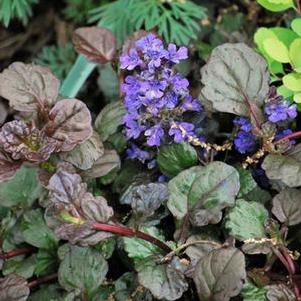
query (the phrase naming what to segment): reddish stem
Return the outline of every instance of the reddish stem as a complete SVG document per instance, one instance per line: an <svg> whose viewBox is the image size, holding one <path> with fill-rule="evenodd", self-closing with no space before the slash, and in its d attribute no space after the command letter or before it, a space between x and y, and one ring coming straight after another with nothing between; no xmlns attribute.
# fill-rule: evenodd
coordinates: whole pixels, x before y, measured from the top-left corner
<svg viewBox="0 0 301 301"><path fill-rule="evenodd" d="M23 248L17 249L7 252L0 253L0 259L5 260L21 255L30 253L34 251L35 249L32 247L25 247Z"/></svg>
<svg viewBox="0 0 301 301"><path fill-rule="evenodd" d="M95 223L91 225L94 230L95 230L108 232L128 237L137 237L144 240L149 242L157 246L163 250L168 253L172 251L172 249L166 244L162 241L148 234L135 229L123 226L117 225L113 225L101 223Z"/></svg>
<svg viewBox="0 0 301 301"><path fill-rule="evenodd" d="M293 133L286 136L274 142L275 145L286 141L292 139L296 138L300 138L301 136L301 131L299 131L294 133Z"/></svg>
<svg viewBox="0 0 301 301"><path fill-rule="evenodd" d="M36 279L28 283L28 287L31 288L33 288L41 284L49 282L56 279L58 275L56 274L58 273L54 273L54 274L49 275L39 278Z"/></svg>

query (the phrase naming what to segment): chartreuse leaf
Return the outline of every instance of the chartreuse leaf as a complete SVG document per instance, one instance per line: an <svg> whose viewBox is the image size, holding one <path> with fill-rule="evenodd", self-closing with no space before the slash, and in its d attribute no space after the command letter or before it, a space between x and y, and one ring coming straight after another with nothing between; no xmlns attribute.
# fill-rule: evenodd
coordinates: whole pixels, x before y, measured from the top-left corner
<svg viewBox="0 0 301 301"><path fill-rule="evenodd" d="M281 95L285 98L289 98L294 95L294 92L290 90L283 85L279 86L277 89L277 93Z"/></svg>
<svg viewBox="0 0 301 301"><path fill-rule="evenodd" d="M292 91L296 92L300 92L301 90L301 74L295 73L291 73L286 75L283 77L283 83L286 88Z"/></svg>
<svg viewBox="0 0 301 301"><path fill-rule="evenodd" d="M301 72L301 38L297 39L290 45L289 52L290 59L293 65L295 71L300 72Z"/></svg>
<svg viewBox="0 0 301 301"><path fill-rule="evenodd" d="M296 189L288 188L283 190L273 198L273 203L272 212L277 218L281 223L285 223L289 226L297 225L297 224L301 223L301 191Z"/></svg>
<svg viewBox="0 0 301 301"><path fill-rule="evenodd" d="M181 219L184 218L188 210L187 206L188 200L188 194L191 188L192 184L200 172L204 168L199 166L195 166L197 167L192 167L179 173L179 174L168 182L169 198L167 204L168 208L177 219Z"/></svg>
<svg viewBox="0 0 301 301"><path fill-rule="evenodd" d="M294 102L299 103L297 104L301 103L301 93L297 93L299 94L295 94L294 97Z"/></svg>
<svg viewBox="0 0 301 301"><path fill-rule="evenodd" d="M267 301L266 294L267 290L263 288L259 288L254 285L253 283L249 282L247 282L244 286L241 292L241 296L243 297L243 301Z"/></svg>
<svg viewBox="0 0 301 301"><path fill-rule="evenodd" d="M291 28L292 28L294 32L300 36L301 36L301 18L297 18L293 20L291 24Z"/></svg>
<svg viewBox="0 0 301 301"><path fill-rule="evenodd" d="M183 170L197 164L198 157L195 149L188 143L183 142L169 145L165 145L161 147L157 158L157 162L161 171L166 175L170 177L173 177Z"/></svg>
<svg viewBox="0 0 301 301"><path fill-rule="evenodd" d="M264 224L268 217L268 212L261 203L253 202L248 202L242 199L236 201L235 206L229 210L226 216L226 220L225 227L234 238L241 240L245 240L253 238L260 238L265 237L265 231Z"/></svg>
<svg viewBox="0 0 301 301"><path fill-rule="evenodd" d="M42 188L38 180L37 175L37 169L33 167L30 167L23 165L20 170L18 170L12 179L8 181L0 183L0 200L1 206L7 207L16 206L20 206L24 207L31 206L34 201L38 199L42 192Z"/></svg>
<svg viewBox="0 0 301 301"><path fill-rule="evenodd" d="M104 280L108 269L108 265L106 261L98 251L88 247L82 247L67 244L60 247L58 255L62 261L61 262L58 273L58 281L63 288L70 292L76 290L80 291L82 299L91 300Z"/></svg>
<svg viewBox="0 0 301 301"><path fill-rule="evenodd" d="M283 43L279 40L275 38L269 38L265 40L264 39L263 45L264 49L269 56L275 60L282 63L287 63L290 61L288 49L284 43Z"/></svg>
<svg viewBox="0 0 301 301"><path fill-rule="evenodd" d="M160 254L162 251L160 248L155 245L151 243L136 237L130 238L124 237L126 238L123 238L124 243L124 247L129 257L133 259L135 261L142 259L144 259L149 256L156 254ZM142 231L149 234L154 237L163 241L165 240L163 236L157 228L153 227L142 227L141 230Z"/></svg>
<svg viewBox="0 0 301 301"><path fill-rule="evenodd" d="M188 208L190 221L197 226L203 226L209 224L216 224L222 219L222 211L224 208L233 206L235 202L235 198L238 193L240 187L239 178L239 174L235 168L222 162L215 161L202 168L192 185L188 195Z"/></svg>
<svg viewBox="0 0 301 301"><path fill-rule="evenodd" d="M201 259L196 266L193 276L194 283L195 283L200 300L205 301L217 300L220 301L227 301L231 298L239 294L242 288L246 278L245 261L245 257L241 251L233 247L222 248L211 251L209 254Z"/></svg>
<svg viewBox="0 0 301 301"><path fill-rule="evenodd" d="M257 0L257 2L265 8L271 11L276 12L282 11L295 6L293 0Z"/></svg>
<svg viewBox="0 0 301 301"><path fill-rule="evenodd" d="M269 29L275 34L279 41L281 41L285 46L289 48L291 44L298 36L293 30L287 28L281 27L273 27Z"/></svg>
<svg viewBox="0 0 301 301"><path fill-rule="evenodd" d="M24 239L27 243L39 248L51 250L56 248L58 243L58 239L50 228L48 228L44 220L42 211L40 209L37 209L26 212L23 216L21 224L21 232Z"/></svg>

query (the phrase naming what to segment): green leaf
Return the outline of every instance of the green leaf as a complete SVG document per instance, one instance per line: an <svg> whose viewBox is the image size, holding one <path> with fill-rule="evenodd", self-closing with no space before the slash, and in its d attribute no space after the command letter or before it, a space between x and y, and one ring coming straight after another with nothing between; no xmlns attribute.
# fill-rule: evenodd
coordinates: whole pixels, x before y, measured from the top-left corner
<svg viewBox="0 0 301 301"><path fill-rule="evenodd" d="M275 38L268 38L263 42L263 46L267 54L275 60L282 63L286 63L290 62L289 54L288 49L285 45L285 44Z"/></svg>
<svg viewBox="0 0 301 301"><path fill-rule="evenodd" d="M95 123L95 127L100 136L102 140L102 141L106 141L111 135L117 132L119 126L122 125L123 121L123 116L125 115L126 111L124 107L123 103L118 101L119 102L113 102L105 106L97 117Z"/></svg>
<svg viewBox="0 0 301 301"><path fill-rule="evenodd" d="M37 256L33 255L27 258L21 258L19 257L10 259L6 261L5 262L3 266L2 272L4 276L14 273L18 275L27 279L32 277L34 273L36 262L36 257Z"/></svg>
<svg viewBox="0 0 301 301"><path fill-rule="evenodd" d="M270 180L280 180L285 184L290 187L296 187L301 186L301 144L297 144L295 148L286 155L276 154L270 154L266 156L263 162L262 167L265 171L267 176Z"/></svg>
<svg viewBox="0 0 301 301"><path fill-rule="evenodd" d="M291 73L286 75L283 77L283 83L286 88L292 91L296 92L300 92L301 90L301 74L295 73Z"/></svg>
<svg viewBox="0 0 301 301"><path fill-rule="evenodd" d="M298 103L299 105L301 102L301 93L297 93L299 94L295 94L294 97L294 102Z"/></svg>
<svg viewBox="0 0 301 301"><path fill-rule="evenodd" d="M292 28L294 32L300 36L301 36L301 18L297 18L293 20L291 24L291 28Z"/></svg>
<svg viewBox="0 0 301 301"><path fill-rule="evenodd" d="M300 190L288 188L283 190L273 198L273 203L272 212L277 218L281 223L285 223L286 225L291 226L301 223L301 192Z"/></svg>
<svg viewBox="0 0 301 301"><path fill-rule="evenodd" d="M241 292L241 296L243 297L243 301L267 301L266 294L266 289L256 287L253 283L249 282L247 282L244 286Z"/></svg>
<svg viewBox="0 0 301 301"><path fill-rule="evenodd" d="M60 285L65 289L70 292L76 289L80 291L84 299L91 300L104 280L108 270L108 265L106 261L99 252L91 248L87 247L86 248L68 244L63 246L59 250L59 256L62 260L58 272L58 280Z"/></svg>
<svg viewBox="0 0 301 301"><path fill-rule="evenodd" d="M195 226L203 226L209 224L216 224L222 219L222 210L227 207L232 207L235 203L235 198L238 193L240 187L239 178L239 174L235 168L222 162L215 161L207 165L199 172L190 189L188 197L188 208L190 220Z"/></svg>
<svg viewBox="0 0 301 301"><path fill-rule="evenodd" d="M183 170L192 166L196 165L198 158L196 150L191 145L187 143L182 142L180 143L168 145L165 145L161 147L157 158L157 162L160 169L164 174L170 177L173 177Z"/></svg>
<svg viewBox="0 0 301 301"><path fill-rule="evenodd" d="M42 192L42 188L37 178L37 169L33 167L30 167L23 165L20 170L18 170L12 179L8 181L0 183L0 201L1 205L5 207L18 206L27 207L32 205L34 201L38 199Z"/></svg>
<svg viewBox="0 0 301 301"><path fill-rule="evenodd" d="M290 8L294 7L294 3L293 0L257 0L257 2L265 8L271 11L276 12L282 11L287 9Z"/></svg>
<svg viewBox="0 0 301 301"><path fill-rule="evenodd" d="M270 30L275 34L279 41L281 41L285 46L289 48L291 44L298 36L295 32L290 29L283 27L272 27Z"/></svg>
<svg viewBox="0 0 301 301"><path fill-rule="evenodd" d="M153 244L139 238L133 237L129 238L124 236L123 240L125 249L128 254L128 256L136 261L142 259L144 259L149 256L156 254L160 254L162 251L160 248ZM157 228L153 227L141 227L141 229L140 230L160 240L164 241L165 239Z"/></svg>
<svg viewBox="0 0 301 301"><path fill-rule="evenodd" d="M47 226L44 220L43 215L41 209L37 209L26 212L23 216L23 219L21 223L21 232L24 238L25 242L34 246L40 248L51 250L56 248L58 243L58 239L52 231Z"/></svg>
<svg viewBox="0 0 301 301"><path fill-rule="evenodd" d="M57 253L52 250L39 249L36 258L35 275L39 276L42 275L48 274L52 272L55 272L57 267L57 258L56 254Z"/></svg>
<svg viewBox="0 0 301 301"><path fill-rule="evenodd" d="M238 167L237 169L239 173L240 181L240 188L238 196L241 197L248 194L250 192L257 187L257 184L253 178L251 172L241 167Z"/></svg>
<svg viewBox="0 0 301 301"><path fill-rule="evenodd" d="M169 198L167 204L168 208L177 219L181 219L184 218L188 210L187 206L188 200L188 195L192 185L194 181L199 174L203 167L197 166L196 167L192 167L179 173L177 176L170 180L168 184L169 194Z"/></svg>
<svg viewBox="0 0 301 301"><path fill-rule="evenodd" d="M52 284L48 285L43 285L39 290L34 292L30 294L28 301L39 301L43 300L56 301L62 301L64 300L59 297L62 297L62 291L61 287L57 284ZM67 301L66 299L63 301Z"/></svg>
<svg viewBox="0 0 301 301"><path fill-rule="evenodd" d="M223 248L211 251L209 254L201 259L196 266L193 276L194 283L195 283L200 300L205 301L217 300L220 301L227 301L231 298L239 294L242 288L246 278L245 261L245 257L241 251L232 247L227 248Z"/></svg>
<svg viewBox="0 0 301 301"><path fill-rule="evenodd" d="M228 233L237 239L244 241L243 240L254 238L260 238L265 237L265 229L264 224L268 217L268 212L261 203L253 202L248 202L242 199L236 201L235 207L231 208L228 212L226 216L225 228L230 232Z"/></svg>
<svg viewBox="0 0 301 301"><path fill-rule="evenodd" d="M277 93L281 95L285 98L289 98L294 95L294 92L288 89L283 85L279 86L277 89Z"/></svg>
<svg viewBox="0 0 301 301"><path fill-rule="evenodd" d="M144 260L140 261L136 268L138 272L138 279L141 285L149 289L154 296L159 299L170 300L175 300L179 299L182 295L188 288L188 284L185 277L184 272L186 268L180 261L179 257L174 257L170 263L164 264L160 264L157 259L152 258L148 258Z"/></svg>
<svg viewBox="0 0 301 301"><path fill-rule="evenodd" d="M243 43L232 44L228 43L217 47L213 51L209 60L205 66L201 70L201 80L204 86L202 93L212 105L214 109L220 112L227 112L242 116L250 116L250 107L254 113L257 108L263 105L269 90L269 75L266 62L260 55Z"/></svg>
<svg viewBox="0 0 301 301"><path fill-rule="evenodd" d="M293 65L295 71L300 72L301 72L301 50L300 52L301 46L301 38L297 39L292 43L290 47L289 52L290 59Z"/></svg>

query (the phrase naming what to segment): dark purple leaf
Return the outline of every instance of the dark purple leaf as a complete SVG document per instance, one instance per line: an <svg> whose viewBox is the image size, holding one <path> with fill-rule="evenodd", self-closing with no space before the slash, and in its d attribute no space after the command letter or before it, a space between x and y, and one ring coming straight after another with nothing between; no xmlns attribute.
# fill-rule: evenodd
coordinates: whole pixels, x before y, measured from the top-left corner
<svg viewBox="0 0 301 301"><path fill-rule="evenodd" d="M60 81L52 74L48 68L32 64L25 64L20 62L16 62L12 64L0 74L0 95L8 100L9 100L10 107L18 111L25 112L31 112L42 111L51 107L57 102Z"/></svg>
<svg viewBox="0 0 301 301"><path fill-rule="evenodd" d="M20 120L14 120L3 125L0 132L0 142L4 150L11 155L14 160L19 160L21 159L35 162L39 162L46 161L50 156L57 148L57 141L51 138L46 136L44 132L34 127L27 124Z"/></svg>
<svg viewBox="0 0 301 301"><path fill-rule="evenodd" d="M20 168L21 166L21 162L17 162L13 161L9 158L0 150L0 182L6 181L12 178L15 174Z"/></svg>
<svg viewBox="0 0 301 301"><path fill-rule="evenodd" d="M0 278L0 301L26 301L29 295L30 291L29 287L27 285L27 280L22 277L15 274L10 274L4 278Z"/></svg>
<svg viewBox="0 0 301 301"><path fill-rule="evenodd" d="M106 63L110 61L114 58L116 51L116 40L114 36L111 31L105 28L100 28L95 26L93 27L85 27L79 28L74 32L73 37L73 43L75 48L77 52L86 56L90 61L101 64Z"/></svg>
<svg viewBox="0 0 301 301"><path fill-rule="evenodd" d="M91 116L89 111L87 107L84 103L79 100L75 99L63 99L58 102L52 109L49 114L50 121L46 124L45 129L46 134L51 137L58 141L60 144L59 151L71 151L76 145L81 143L85 141L91 137L93 130L91 124Z"/></svg>
<svg viewBox="0 0 301 301"><path fill-rule="evenodd" d="M286 285L282 284L277 284L279 285L271 285L265 286L266 291L267 289L267 293L266 295L268 300L271 301L295 301L297 300L295 295L294 295L293 291L289 289Z"/></svg>

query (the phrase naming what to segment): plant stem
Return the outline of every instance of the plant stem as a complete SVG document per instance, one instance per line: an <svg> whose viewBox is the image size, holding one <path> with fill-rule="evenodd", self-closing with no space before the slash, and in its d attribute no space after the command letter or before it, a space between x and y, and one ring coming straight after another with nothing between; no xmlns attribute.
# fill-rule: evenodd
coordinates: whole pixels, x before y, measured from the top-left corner
<svg viewBox="0 0 301 301"><path fill-rule="evenodd" d="M49 282L56 279L58 275L56 274L58 273L54 273L54 274L43 276L45 277L38 278L28 283L28 287L31 288L33 288L41 284Z"/></svg>
<svg viewBox="0 0 301 301"><path fill-rule="evenodd" d="M301 136L301 131L299 131L294 133L293 133L283 137L283 138L280 139L274 142L275 145L286 141L292 139L296 138L300 138Z"/></svg>
<svg viewBox="0 0 301 301"><path fill-rule="evenodd" d="M21 255L30 253L34 251L35 249L32 247L25 247L23 248L17 249L7 252L0 253L0 259L5 260Z"/></svg>
<svg viewBox="0 0 301 301"><path fill-rule="evenodd" d="M128 237L136 237L142 239L151 243L155 245L163 250L168 253L172 251L172 250L167 244L160 240L148 234L135 229L124 226L118 225L113 225L102 223L93 223L91 227L95 230L108 232Z"/></svg>

